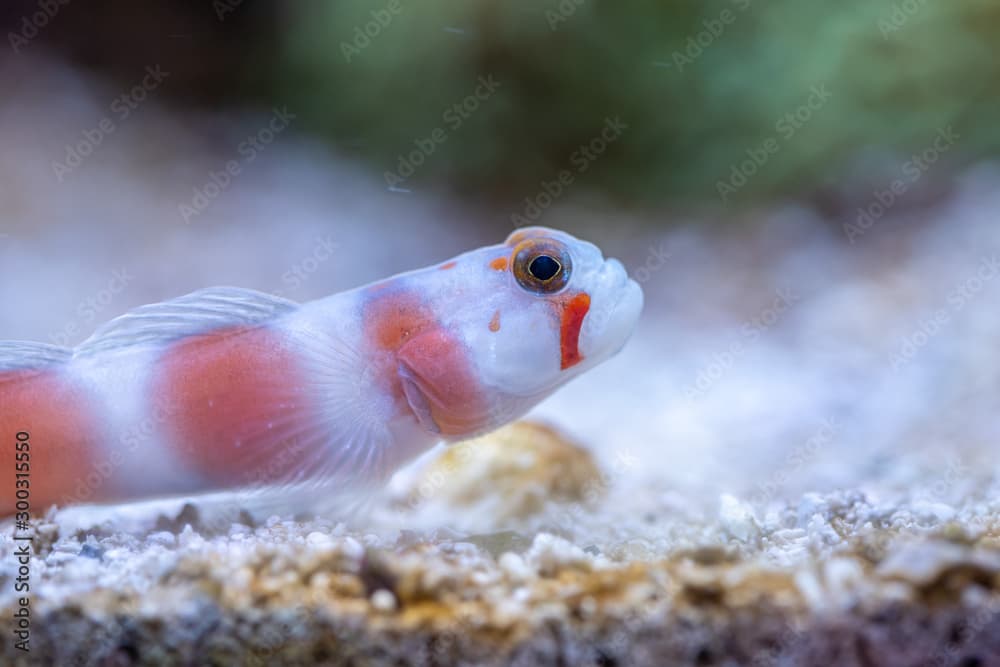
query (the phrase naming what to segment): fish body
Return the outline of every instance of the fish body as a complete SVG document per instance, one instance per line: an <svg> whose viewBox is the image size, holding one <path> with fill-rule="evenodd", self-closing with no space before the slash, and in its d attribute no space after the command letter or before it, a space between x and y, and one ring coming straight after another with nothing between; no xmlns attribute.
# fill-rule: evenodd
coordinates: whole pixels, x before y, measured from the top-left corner
<svg viewBox="0 0 1000 667"><path fill-rule="evenodd" d="M377 483L438 442L460 440L488 432L520 416L566 381L614 354L627 341L642 308L642 292L617 260L605 260L595 246L553 229L527 228L514 233L502 244L476 249L446 262L303 304L240 288L212 288L134 310L108 323L75 350L33 343L0 343L0 471L0 509L4 514L81 503L101 503L244 488L279 488L306 483L319 489Z"/></svg>

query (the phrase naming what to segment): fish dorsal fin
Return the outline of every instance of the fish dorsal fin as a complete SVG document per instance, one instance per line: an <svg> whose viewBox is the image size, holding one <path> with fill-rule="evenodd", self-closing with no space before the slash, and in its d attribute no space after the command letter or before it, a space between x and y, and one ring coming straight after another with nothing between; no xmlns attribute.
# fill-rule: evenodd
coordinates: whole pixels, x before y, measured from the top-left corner
<svg viewBox="0 0 1000 667"><path fill-rule="evenodd" d="M34 370L66 362L71 358L72 352L68 348L42 343L23 341L0 341L0 372L22 370Z"/></svg>
<svg viewBox="0 0 1000 667"><path fill-rule="evenodd" d="M184 337L225 327L256 325L296 309L300 305L293 301L253 290L231 287L215 287L199 290L171 300L139 307L105 324L76 349L75 356L86 356L101 352L133 346L164 343Z"/></svg>

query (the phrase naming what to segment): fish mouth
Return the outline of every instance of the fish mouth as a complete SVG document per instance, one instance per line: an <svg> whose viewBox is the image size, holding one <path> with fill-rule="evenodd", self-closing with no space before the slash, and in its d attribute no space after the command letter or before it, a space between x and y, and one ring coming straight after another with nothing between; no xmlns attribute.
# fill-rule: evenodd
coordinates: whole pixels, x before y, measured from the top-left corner
<svg viewBox="0 0 1000 667"><path fill-rule="evenodd" d="M404 361L400 361L397 371L403 394L412 413L421 427L428 433L445 439L463 437L471 437L482 432L490 422L491 413L488 405L484 405L478 393L474 391L466 392L459 396L449 395Z"/></svg>
<svg viewBox="0 0 1000 667"><path fill-rule="evenodd" d="M644 294L639 284L633 279L627 278L613 307L608 326L610 331L605 334L618 344L612 346L613 350L611 354L617 353L627 342L635 328L642 311L644 303Z"/></svg>
<svg viewBox="0 0 1000 667"><path fill-rule="evenodd" d="M606 305L591 322L585 324L585 339L582 343L585 356L590 356L594 362L602 361L618 353L626 343L634 330L644 305L644 296L640 285L634 280L628 277L623 265L617 259L607 259L601 270L601 280L603 284L597 296Z"/></svg>

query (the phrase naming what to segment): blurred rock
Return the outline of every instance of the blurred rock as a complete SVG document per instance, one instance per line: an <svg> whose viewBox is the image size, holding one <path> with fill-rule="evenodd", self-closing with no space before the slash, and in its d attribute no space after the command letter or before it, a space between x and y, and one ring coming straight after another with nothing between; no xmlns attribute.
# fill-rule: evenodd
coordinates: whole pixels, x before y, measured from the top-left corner
<svg viewBox="0 0 1000 667"><path fill-rule="evenodd" d="M443 504L459 510L487 513L496 522L526 517L539 513L548 503L582 503L591 506L605 494L605 480L592 455L585 449L549 426L522 420L483 437L449 446L413 478L405 492L405 504L413 508Z"/></svg>

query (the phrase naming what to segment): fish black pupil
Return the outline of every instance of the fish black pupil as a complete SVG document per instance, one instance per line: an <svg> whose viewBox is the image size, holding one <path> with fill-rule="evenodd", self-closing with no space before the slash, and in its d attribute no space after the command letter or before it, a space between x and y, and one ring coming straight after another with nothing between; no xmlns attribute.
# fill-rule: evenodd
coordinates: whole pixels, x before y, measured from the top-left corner
<svg viewBox="0 0 1000 667"><path fill-rule="evenodd" d="M532 260L528 268L532 276L539 280L544 282L550 280L557 275L561 268L560 263L552 257L547 255L540 255Z"/></svg>

